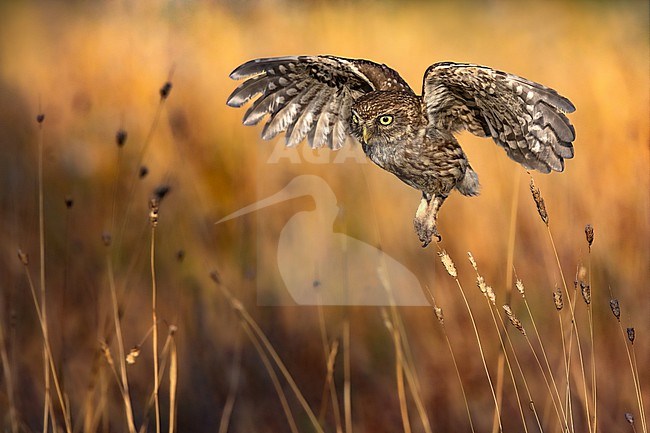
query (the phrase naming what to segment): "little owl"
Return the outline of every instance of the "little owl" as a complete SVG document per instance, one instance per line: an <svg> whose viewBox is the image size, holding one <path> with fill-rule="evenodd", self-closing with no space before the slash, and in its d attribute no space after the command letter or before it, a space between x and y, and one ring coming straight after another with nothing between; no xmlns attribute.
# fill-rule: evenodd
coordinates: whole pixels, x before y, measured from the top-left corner
<svg viewBox="0 0 650 433"><path fill-rule="evenodd" d="M247 78L229 97L227 105L238 108L257 95L260 95L246 112L243 121L245 125L256 125L265 115L269 115L261 136L267 140L286 130L286 146L295 146L306 138L312 148L327 146L335 150L341 148L348 135L360 142L364 152L378 166L392 173L405 183L422 192L422 199L414 218L415 231L425 248L434 237L441 240L436 225L438 210L453 189L467 196L478 195L478 177L453 134L464 129L479 137L490 137L505 150L508 156L526 168L542 172L563 171L565 158L572 158L575 131L565 114L576 110L572 103L552 89L520 77L479 65L447 62L433 64L425 71L421 96L417 95L394 69L370 61L327 56L298 56L256 59L243 64L230 73L232 79Z"/></svg>

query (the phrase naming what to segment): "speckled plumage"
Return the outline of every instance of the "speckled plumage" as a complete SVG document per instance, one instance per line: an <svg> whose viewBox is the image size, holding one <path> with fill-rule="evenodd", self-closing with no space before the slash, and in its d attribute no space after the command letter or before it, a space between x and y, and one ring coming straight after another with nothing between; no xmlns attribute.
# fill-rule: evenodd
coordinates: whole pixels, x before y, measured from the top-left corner
<svg viewBox="0 0 650 433"><path fill-rule="evenodd" d="M564 170L564 158L572 158L575 131L565 114L576 110L571 102L551 89L517 76L478 65L444 62L431 65L424 74L422 95L418 96L392 68L369 61L327 56L299 56L251 60L237 68L229 75L234 79L246 79L229 97L227 104L238 108L259 94L244 116L244 124L253 125L269 114L262 132L263 139L270 139L285 131L286 144L293 147L305 139L315 148L326 146L339 150L349 135L360 142L366 155L375 163L422 193L423 197L414 220L415 229L423 245L428 245L434 235L440 239L436 225L438 209L453 189L470 196L478 194L478 178L453 134L465 130L482 137L490 137L505 150L508 156L525 167L546 173Z"/></svg>

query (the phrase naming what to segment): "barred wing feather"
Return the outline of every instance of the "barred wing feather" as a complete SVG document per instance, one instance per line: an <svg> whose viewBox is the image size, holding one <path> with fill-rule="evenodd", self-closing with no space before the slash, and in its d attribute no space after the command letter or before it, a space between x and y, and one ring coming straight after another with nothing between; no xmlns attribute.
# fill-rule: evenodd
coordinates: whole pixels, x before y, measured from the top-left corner
<svg viewBox="0 0 650 433"><path fill-rule="evenodd" d="M478 65L444 62L434 64L427 69L423 81L423 96L430 127L456 132L465 129L478 136L490 137L505 150L509 157L527 168L547 173L551 171L563 171L565 158L572 158L574 154L572 143L575 139L575 130L565 114L575 111L573 104L554 90L521 77Z"/></svg>
<svg viewBox="0 0 650 433"><path fill-rule="evenodd" d="M243 83L234 90L227 102L228 106L239 107L257 97L246 112L243 121L244 125L255 125L268 115L262 134L262 139L269 140L285 130L286 145L293 147L307 137L310 146L315 148L326 146L336 150L343 145L349 133L348 128L351 106L354 100L363 94L379 89L387 79L405 85L397 73L390 68L367 61L328 56L296 56L258 59L242 64L230 74L231 79L246 79Z"/></svg>

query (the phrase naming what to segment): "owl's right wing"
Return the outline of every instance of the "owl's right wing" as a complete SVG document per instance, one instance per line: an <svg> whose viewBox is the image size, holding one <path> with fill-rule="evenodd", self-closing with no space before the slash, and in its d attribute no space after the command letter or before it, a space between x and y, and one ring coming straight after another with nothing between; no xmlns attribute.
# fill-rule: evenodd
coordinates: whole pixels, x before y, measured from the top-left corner
<svg viewBox="0 0 650 433"><path fill-rule="evenodd" d="M563 171L564 159L574 157L572 143L575 138L575 130L565 114L575 111L573 104L554 90L521 77L478 65L444 62L434 64L427 69L423 81L423 98L430 124L434 128L455 132L465 129L478 136L489 137L506 150L507 155L528 169L534 169L547 173L552 170Z"/></svg>
<svg viewBox="0 0 650 433"><path fill-rule="evenodd" d="M243 121L244 125L256 125L266 114L270 115L262 131L262 139L269 140L286 130L286 146L295 146L306 137L311 147L316 149L325 145L333 149L340 149L349 134L348 127L351 114L350 110L354 100L366 93L387 88L406 89L412 91L396 72L386 66L367 61L328 56L297 56L255 59L242 64L229 75L231 79L247 79L234 90L226 103L232 107L240 107L253 98L260 94L244 115Z"/></svg>

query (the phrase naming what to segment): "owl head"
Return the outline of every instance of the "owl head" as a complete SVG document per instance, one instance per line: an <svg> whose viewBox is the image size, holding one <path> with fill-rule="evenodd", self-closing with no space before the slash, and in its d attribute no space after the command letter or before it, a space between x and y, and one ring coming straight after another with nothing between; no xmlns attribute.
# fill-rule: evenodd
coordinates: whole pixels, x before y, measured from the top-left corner
<svg viewBox="0 0 650 433"><path fill-rule="evenodd" d="M423 128L422 127L425 121L422 111L420 99L414 95L397 91L377 91L365 95L356 100L351 107L350 128L350 133L362 144L365 151L376 146L413 140Z"/></svg>

